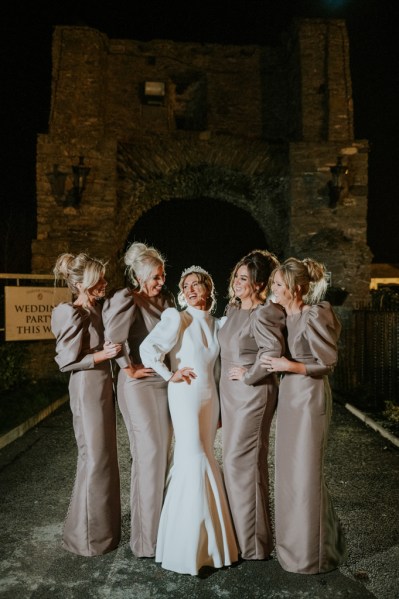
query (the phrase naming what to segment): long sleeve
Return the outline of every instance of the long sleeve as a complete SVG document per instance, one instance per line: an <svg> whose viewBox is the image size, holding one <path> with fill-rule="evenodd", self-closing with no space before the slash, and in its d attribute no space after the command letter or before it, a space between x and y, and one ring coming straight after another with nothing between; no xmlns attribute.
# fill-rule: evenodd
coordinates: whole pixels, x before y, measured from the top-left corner
<svg viewBox="0 0 399 599"><path fill-rule="evenodd" d="M337 344L341 329L341 326L333 310L328 302L321 302L320 304L312 306L309 310L306 329L306 334L310 349L315 361L314 363L306 363L306 373L311 376L319 376L331 373L337 362L338 356Z"/></svg>
<svg viewBox="0 0 399 599"><path fill-rule="evenodd" d="M261 356L265 354L274 357L279 357L284 354L285 346L284 334L285 328L285 314L282 307L272 302L269 302L255 310L251 316L251 332L257 344L258 350L254 364L248 369L243 378L243 382L249 385L253 385L267 376L267 372L260 360Z"/></svg>
<svg viewBox="0 0 399 599"><path fill-rule="evenodd" d="M140 345L140 353L142 361L145 367L150 367L166 380L168 380L173 376L173 372L164 363L166 354L175 346L179 338L181 320L179 312L174 308L168 308L162 314L160 322L156 325Z"/></svg>
<svg viewBox="0 0 399 599"><path fill-rule="evenodd" d="M130 328L134 321L136 308L134 302L134 298L130 290L126 288L114 293L112 297L106 299L103 308L103 318L105 333L105 339L114 343L122 343L122 353L115 359L121 369L130 365L129 349L128 340Z"/></svg>
<svg viewBox="0 0 399 599"><path fill-rule="evenodd" d="M63 303L55 307L52 312L51 321L51 328L53 333L56 338L56 355L55 359L62 373L77 370L87 370L95 367L94 358L94 353L100 347L90 348L84 348L84 338L87 337L87 333L90 322L90 314L82 309L78 309L69 304Z"/></svg>

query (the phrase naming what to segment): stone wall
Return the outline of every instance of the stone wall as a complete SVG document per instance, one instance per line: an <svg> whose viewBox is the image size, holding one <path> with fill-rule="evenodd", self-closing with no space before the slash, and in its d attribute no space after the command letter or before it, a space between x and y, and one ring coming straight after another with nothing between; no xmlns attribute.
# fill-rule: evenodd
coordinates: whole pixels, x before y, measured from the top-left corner
<svg viewBox="0 0 399 599"><path fill-rule="evenodd" d="M363 299L368 290L371 256L366 241L367 187L367 141L353 139L353 112L349 66L349 43L344 21L301 20L294 23L279 47L178 43L168 40L151 41L113 40L98 31L84 27L55 27L53 42L53 64L51 109L48 133L37 137L37 238L33 243L32 271L49 273L59 252L86 250L93 255L110 260L109 273L113 285L122 281L118 264L128 236L140 216L160 202L176 199L208 197L229 202L247 210L263 230L270 249L281 257L310 255L326 262L335 286L346 291L346 306ZM82 155L91 172L79 207L55 202L47 176L55 163L66 176L66 186L71 186L70 168ZM348 171L338 203L332 207L329 196L331 170L340 155ZM145 83L149 80L165 84L165 95L154 99L145 95Z"/></svg>

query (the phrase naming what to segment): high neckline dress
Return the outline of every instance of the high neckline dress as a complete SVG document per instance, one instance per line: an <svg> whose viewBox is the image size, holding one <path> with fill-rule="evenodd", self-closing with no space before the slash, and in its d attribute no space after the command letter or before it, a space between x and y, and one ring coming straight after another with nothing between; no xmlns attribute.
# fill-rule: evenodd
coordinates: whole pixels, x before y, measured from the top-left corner
<svg viewBox="0 0 399 599"><path fill-rule="evenodd" d="M106 340L123 343L123 353L115 359L119 367L117 390L117 400L128 433L132 459L130 497L130 516L131 520L130 545L133 554L138 557L153 557L155 553L156 541L167 473L171 439L171 427L167 399L167 386L165 380L159 375L137 379L128 376L123 369L131 363L140 365L139 345L160 320L162 311L169 306L168 300L165 296L160 304L156 305L140 294L126 288L116 292L105 300L103 312Z"/></svg>
<svg viewBox="0 0 399 599"><path fill-rule="evenodd" d="M120 488L116 433L116 416L112 385L112 380L109 360L94 364L94 354L102 349L104 341L103 326L100 303L86 310L70 303L61 303L52 311L51 326L56 339L56 362L62 372L70 372L69 387L70 405L73 416L73 425L78 451L76 477L63 530L63 547L71 552L85 556L101 555L116 548L120 540L121 524Z"/></svg>
<svg viewBox="0 0 399 599"><path fill-rule="evenodd" d="M337 345L341 326L328 302L322 302L296 314L287 316L288 348L291 358L306 365L306 375L285 373L280 381L276 427L275 482L276 547L278 559L284 569L291 572L311 574L326 572L335 569L342 563L346 556L344 535L333 505L324 476L324 459L332 410L332 399L328 376L337 362Z"/></svg>
<svg viewBox="0 0 399 599"><path fill-rule="evenodd" d="M277 401L278 386L276 375L268 373L260 361L260 356L264 354L276 357L280 357L284 350L285 315L281 307L269 302L252 310L245 310L232 305L228 307L227 316L218 336L221 348L221 369L220 386L223 450L223 469L226 488L241 555L243 559L260 560L268 558L274 546L274 542L269 503L268 453L270 429ZM242 380L230 380L228 375L230 368L236 366L245 367L247 370Z"/></svg>
<svg viewBox="0 0 399 599"><path fill-rule="evenodd" d="M184 366L193 367L198 377L189 385L184 382L168 384L169 405L175 437L173 465L170 471L157 539L156 560L166 569L181 573L196 575L203 566L219 567L231 565L237 558L237 546L220 469L214 455L214 445L219 414L219 404L215 379L215 366L220 352L217 337L218 322L209 313L189 307L182 312L168 308L162 315L161 321L141 344L140 351L144 365L154 368L167 381L172 376L172 372ZM171 370L165 365L164 358L169 351Z"/></svg>

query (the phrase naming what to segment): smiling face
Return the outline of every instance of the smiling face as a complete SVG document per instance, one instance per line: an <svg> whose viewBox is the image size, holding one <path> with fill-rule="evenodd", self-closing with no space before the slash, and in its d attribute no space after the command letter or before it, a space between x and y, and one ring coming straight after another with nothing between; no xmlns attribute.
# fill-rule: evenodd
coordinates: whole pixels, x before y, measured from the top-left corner
<svg viewBox="0 0 399 599"><path fill-rule="evenodd" d="M99 279L97 283L92 287L88 289L88 294L89 298L99 299L104 297L107 284L108 284L103 274Z"/></svg>
<svg viewBox="0 0 399 599"><path fill-rule="evenodd" d="M161 291L166 279L164 269L161 264L153 269L151 273L149 278L142 284L141 290L149 297L155 297L159 295Z"/></svg>
<svg viewBox="0 0 399 599"><path fill-rule="evenodd" d="M241 304L244 309L246 304L251 305L254 297L255 293L253 286L250 279L250 275L248 269L246 265L241 265L237 270L234 275L233 288L235 296L241 300Z"/></svg>
<svg viewBox="0 0 399 599"><path fill-rule="evenodd" d="M293 297L282 277L281 272L277 270L274 275L273 281L271 287L276 302L285 308L290 305L293 301Z"/></svg>
<svg viewBox="0 0 399 599"><path fill-rule="evenodd" d="M192 307L199 309L204 310L206 309L207 299L209 296L206 289L204 285L199 282L199 278L197 274L194 273L187 275L183 282L182 286L182 290L184 298L187 304Z"/></svg>

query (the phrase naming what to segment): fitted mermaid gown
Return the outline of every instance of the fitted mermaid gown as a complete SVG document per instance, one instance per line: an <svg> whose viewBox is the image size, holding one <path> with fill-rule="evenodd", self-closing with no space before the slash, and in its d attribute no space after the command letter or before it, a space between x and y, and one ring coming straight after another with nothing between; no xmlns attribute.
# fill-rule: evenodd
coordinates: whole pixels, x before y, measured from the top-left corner
<svg viewBox="0 0 399 599"><path fill-rule="evenodd" d="M217 337L218 322L207 312L189 307L181 313L173 308L164 311L160 322L150 333L140 346L142 360L146 367L151 367L166 380L170 379L174 371L185 366L193 367L197 376L190 385L184 382L168 383L168 398L175 438L174 461L170 471L157 540L156 559L166 569L181 573L196 575L203 566L220 567L230 565L237 560L237 547L222 477L213 449L219 414L219 405L214 372L219 353ZM171 370L164 364L164 357L169 352Z"/></svg>
<svg viewBox="0 0 399 599"><path fill-rule="evenodd" d="M226 489L238 542L242 558L262 560L268 558L273 548L273 535L269 504L268 454L270 429L276 405L278 388L276 375L269 375L259 360L262 354L280 357L284 350L285 313L279 305L269 302L250 311L230 305L228 309L226 322L221 328L218 336L221 348L221 369L220 388L223 446L223 469ZM242 380L230 380L228 373L233 366L245 367L247 370Z"/></svg>
<svg viewBox="0 0 399 599"><path fill-rule="evenodd" d="M139 345L160 319L162 310L169 306L167 298L163 298L163 302L157 307L140 294L128 289L118 291L104 302L103 315L106 340L123 343L124 351L116 360L119 368L117 392L118 404L125 423L129 438L132 458L130 500L131 527L130 538L130 548L136 557L153 557L155 553L156 540L167 472L171 438L171 430L167 399L167 385L164 379L159 376L138 379L128 376L123 369L131 363L140 364Z"/></svg>
<svg viewBox="0 0 399 599"><path fill-rule="evenodd" d="M284 569L291 572L310 574L327 572L338 567L346 557L345 540L342 528L334 509L324 475L324 459L332 410L332 398L328 377L337 362L337 345L341 326L328 302L321 302L295 314L287 316L288 346L291 359L306 364L306 374L285 373L280 383L276 425L275 480L276 549L279 562Z"/></svg>
<svg viewBox="0 0 399 599"><path fill-rule="evenodd" d="M116 548L120 542L121 525L120 487L116 432L116 416L109 359L95 364L93 355L102 349L104 342L103 326L100 303L86 309L69 303L61 303L53 309L51 320L51 327L56 340L56 362L62 372L70 372L69 387L70 405L73 416L73 425L78 451L76 477L67 515L64 525L62 543L64 548L79 555L88 556L102 555Z"/></svg>

